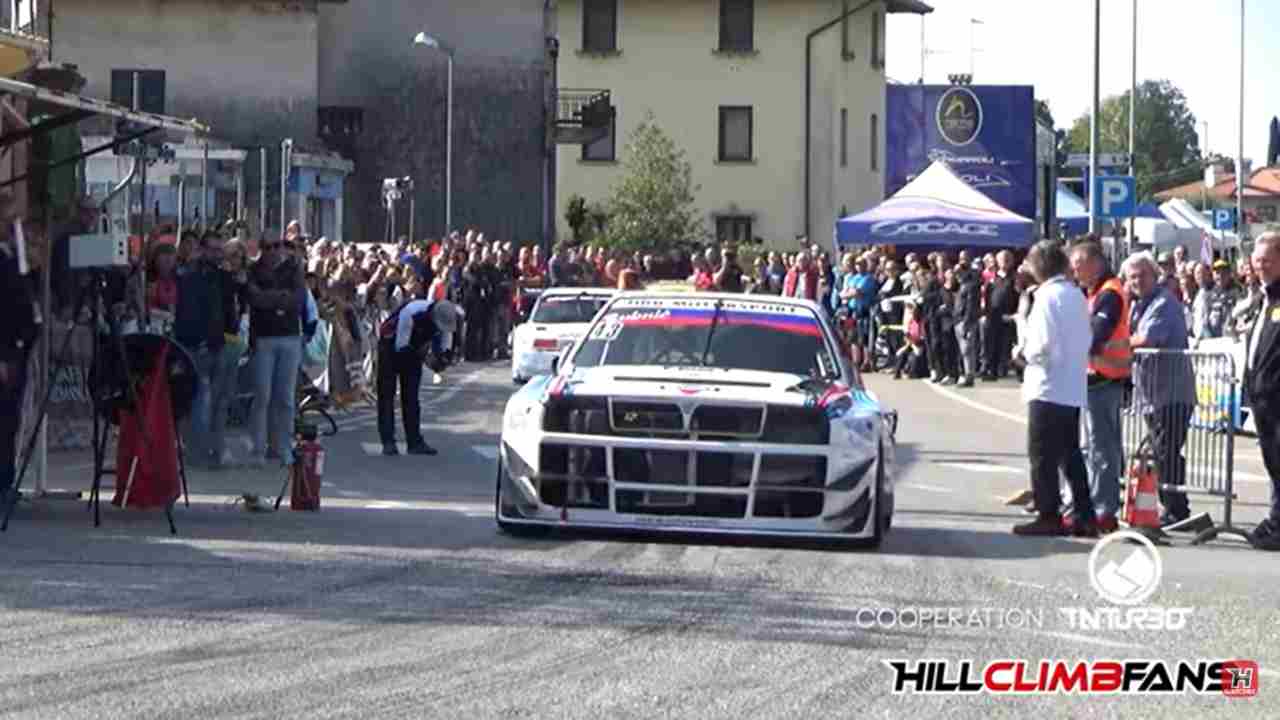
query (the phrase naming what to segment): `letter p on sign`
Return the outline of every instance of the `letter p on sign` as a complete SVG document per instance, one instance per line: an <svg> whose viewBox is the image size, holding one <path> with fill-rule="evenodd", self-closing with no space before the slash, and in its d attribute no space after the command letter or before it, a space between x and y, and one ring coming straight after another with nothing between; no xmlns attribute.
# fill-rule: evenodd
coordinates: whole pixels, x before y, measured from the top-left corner
<svg viewBox="0 0 1280 720"><path fill-rule="evenodd" d="M1133 176L1101 176L1094 180L1094 200L1098 218L1128 218L1133 212L1135 205L1135 184Z"/></svg>

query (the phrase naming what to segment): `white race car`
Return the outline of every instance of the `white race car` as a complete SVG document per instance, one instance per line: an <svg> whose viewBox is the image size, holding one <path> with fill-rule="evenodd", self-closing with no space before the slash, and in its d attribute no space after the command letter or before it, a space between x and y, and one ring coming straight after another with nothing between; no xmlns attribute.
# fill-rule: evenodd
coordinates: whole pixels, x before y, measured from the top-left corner
<svg viewBox="0 0 1280 720"><path fill-rule="evenodd" d="M616 294L616 290L599 288L553 288L542 292L530 313L530 320L513 329L512 342L512 381L521 384L536 376L550 373L553 359L584 334L599 310Z"/></svg>
<svg viewBox="0 0 1280 720"><path fill-rule="evenodd" d="M847 539L878 546L891 524L894 502L896 412L885 410L863 386L818 306L810 301L769 296L643 292L620 293L598 315L585 336L555 359L552 374L535 379L513 395L504 411L494 508L499 529L516 534L557 526Z"/></svg>

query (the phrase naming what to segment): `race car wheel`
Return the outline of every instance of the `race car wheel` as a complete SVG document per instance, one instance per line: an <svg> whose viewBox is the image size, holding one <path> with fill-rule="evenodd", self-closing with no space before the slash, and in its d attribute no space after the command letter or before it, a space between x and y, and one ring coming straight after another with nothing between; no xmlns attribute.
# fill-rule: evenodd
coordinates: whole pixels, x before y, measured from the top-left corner
<svg viewBox="0 0 1280 720"><path fill-rule="evenodd" d="M549 533L550 528L543 526L532 526L508 522L501 519L502 491L502 480L505 470L500 456L497 465L497 473L495 491L495 503L494 510L496 523L500 532L513 537L535 538L544 537Z"/></svg>
<svg viewBox="0 0 1280 720"><path fill-rule="evenodd" d="M868 543L871 548L879 548L892 525L892 505L885 506L889 501L884 491L885 475L882 446L877 457L875 485L875 496L874 511L875 525L873 534Z"/></svg>

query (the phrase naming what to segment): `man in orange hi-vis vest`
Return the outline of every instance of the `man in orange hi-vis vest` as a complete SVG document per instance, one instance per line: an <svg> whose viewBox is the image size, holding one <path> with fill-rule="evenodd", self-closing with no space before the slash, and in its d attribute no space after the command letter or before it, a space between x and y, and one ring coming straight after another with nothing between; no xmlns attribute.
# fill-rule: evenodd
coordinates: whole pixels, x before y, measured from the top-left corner
<svg viewBox="0 0 1280 720"><path fill-rule="evenodd" d="M1132 359L1129 303L1122 281L1110 272L1100 244L1091 238L1072 246L1071 260L1076 279L1088 297L1092 335L1088 369L1088 404L1085 416L1085 456L1098 530L1104 533L1116 530L1120 502L1119 479L1123 469L1121 410L1125 386L1130 375Z"/></svg>

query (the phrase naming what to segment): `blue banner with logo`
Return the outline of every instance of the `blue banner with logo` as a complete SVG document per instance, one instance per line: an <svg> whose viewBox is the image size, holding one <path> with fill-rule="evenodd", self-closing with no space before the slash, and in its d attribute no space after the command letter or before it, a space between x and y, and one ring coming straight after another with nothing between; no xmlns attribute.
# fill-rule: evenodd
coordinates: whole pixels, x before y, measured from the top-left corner
<svg viewBox="0 0 1280 720"><path fill-rule="evenodd" d="M1002 206L1026 218L1036 218L1036 143L1034 89L1030 86L959 86L891 85L887 87L886 110L886 195L890 197L936 160L946 161L958 176Z"/></svg>

